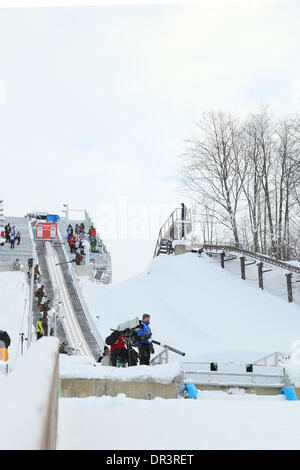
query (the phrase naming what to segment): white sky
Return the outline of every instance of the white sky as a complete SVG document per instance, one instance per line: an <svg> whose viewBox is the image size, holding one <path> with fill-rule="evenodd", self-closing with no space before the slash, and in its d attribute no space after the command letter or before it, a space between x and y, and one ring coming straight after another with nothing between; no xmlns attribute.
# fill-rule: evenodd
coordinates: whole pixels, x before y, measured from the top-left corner
<svg viewBox="0 0 300 470"><path fill-rule="evenodd" d="M300 2L244 2L203 2L192 4L112 5L77 7L29 8L0 8L0 114L1 196L6 202L5 210L7 215L23 215L31 210L41 209L61 213L63 202L75 209L87 208L112 253L114 281L122 280L143 270L152 256L159 226L183 198L177 193L179 158L184 149L184 142L194 130L194 125L204 111L214 108L228 110L234 113L247 113L263 102L269 102L277 113L298 112L300 105L299 18ZM10 0L10 6L19 6L20 2ZM42 2L28 2L33 6Z"/></svg>

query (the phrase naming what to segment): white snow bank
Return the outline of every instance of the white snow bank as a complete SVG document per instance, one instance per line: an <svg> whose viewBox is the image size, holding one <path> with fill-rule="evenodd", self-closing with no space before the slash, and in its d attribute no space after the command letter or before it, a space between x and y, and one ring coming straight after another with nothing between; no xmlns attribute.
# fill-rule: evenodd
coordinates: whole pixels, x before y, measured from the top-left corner
<svg viewBox="0 0 300 470"><path fill-rule="evenodd" d="M27 338L27 316L25 313L25 297L28 296L27 283L23 272L19 271L20 272L0 272L0 329L7 331L11 339L11 344L9 348L9 362L12 367L15 363L16 359L20 356L20 333L23 332Z"/></svg>
<svg viewBox="0 0 300 470"><path fill-rule="evenodd" d="M300 449L300 401L289 402L283 395L265 397L238 393L231 395L221 392L199 392L198 400L170 399L139 400L126 398L122 393L117 397L60 399L59 412L58 449L117 449L167 449L171 450L186 449L240 449L263 450ZM141 433L141 422L145 423Z"/></svg>
<svg viewBox="0 0 300 470"><path fill-rule="evenodd" d="M74 378L97 379L115 380L122 381L147 382L155 382L165 384L171 383L175 377L179 375L180 369L179 363L172 363L164 365L160 365L151 367L147 366L137 366L124 368L120 368L105 366L101 366L101 363L97 363L90 357L60 355L60 374L61 378Z"/></svg>
<svg viewBox="0 0 300 470"><path fill-rule="evenodd" d="M148 270L137 277L120 284L106 286L92 283L86 278L79 279L82 291L96 326L104 339L111 333L110 328L115 328L119 323L129 320L146 312L151 314L152 338L186 352L185 358L170 353L170 360L221 360L223 354L227 361L241 361L241 357L248 363L259 359L263 356L276 351L290 352L293 344L300 336L300 319L299 306L294 303L289 304L284 296L278 297L257 288L257 282L243 281L204 255L198 258L197 254L188 253L178 256L159 256L150 263ZM156 352L161 351L161 347L155 346Z"/></svg>
<svg viewBox="0 0 300 470"><path fill-rule="evenodd" d="M49 394L49 388L52 384L53 370L55 355L58 349L58 340L54 338L43 338L25 352L24 356L18 362L14 370L8 377L1 381L0 393L1 413L0 442L0 449L8 450L13 449L27 450L32 449L39 449L46 417L48 411L47 406L47 398Z"/></svg>

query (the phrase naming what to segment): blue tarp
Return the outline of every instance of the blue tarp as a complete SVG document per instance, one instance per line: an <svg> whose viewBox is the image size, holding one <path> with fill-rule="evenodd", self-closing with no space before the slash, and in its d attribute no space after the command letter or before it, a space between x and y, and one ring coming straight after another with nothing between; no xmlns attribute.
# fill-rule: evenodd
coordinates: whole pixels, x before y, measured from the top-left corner
<svg viewBox="0 0 300 470"><path fill-rule="evenodd" d="M280 393L285 395L287 400L292 401L296 401L297 399L296 393L293 386L289 386L287 387L283 387L280 392Z"/></svg>
<svg viewBox="0 0 300 470"><path fill-rule="evenodd" d="M46 218L46 221L49 222L57 222L60 218L60 216L52 214L48 214Z"/></svg>
<svg viewBox="0 0 300 470"><path fill-rule="evenodd" d="M197 390L196 386L192 383L187 383L183 389L183 394L187 396L188 398L192 398L197 399Z"/></svg>

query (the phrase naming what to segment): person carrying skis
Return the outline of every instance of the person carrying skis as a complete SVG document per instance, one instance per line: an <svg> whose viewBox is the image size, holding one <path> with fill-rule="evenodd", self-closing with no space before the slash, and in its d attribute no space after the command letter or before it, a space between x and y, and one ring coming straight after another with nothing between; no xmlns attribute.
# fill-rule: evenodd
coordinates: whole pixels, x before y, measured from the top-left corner
<svg viewBox="0 0 300 470"><path fill-rule="evenodd" d="M137 342L139 353L140 361L140 365L149 365L150 359L150 354L155 352L152 343L149 341L152 335L151 330L149 325L150 323L150 315L145 313L142 318L144 319L141 322L142 328L137 330Z"/></svg>

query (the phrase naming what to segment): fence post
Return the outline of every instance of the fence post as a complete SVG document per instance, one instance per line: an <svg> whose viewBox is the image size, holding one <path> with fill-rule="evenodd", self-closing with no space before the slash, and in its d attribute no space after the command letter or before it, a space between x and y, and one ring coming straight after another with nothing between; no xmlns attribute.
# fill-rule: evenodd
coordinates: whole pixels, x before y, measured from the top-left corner
<svg viewBox="0 0 300 470"><path fill-rule="evenodd" d="M241 257L240 259L241 269L241 279L244 280L246 279L245 274L245 259L246 259L245 257Z"/></svg>
<svg viewBox="0 0 300 470"><path fill-rule="evenodd" d="M225 253L224 250L221 254L221 266L224 270L225 267L224 262L225 257Z"/></svg>
<svg viewBox="0 0 300 470"><path fill-rule="evenodd" d="M287 284L288 302L293 302L293 298L292 283L292 273L287 273L286 276Z"/></svg>
<svg viewBox="0 0 300 470"><path fill-rule="evenodd" d="M257 264L258 268L258 273L259 289L260 287L263 291L263 263L261 262Z"/></svg>

